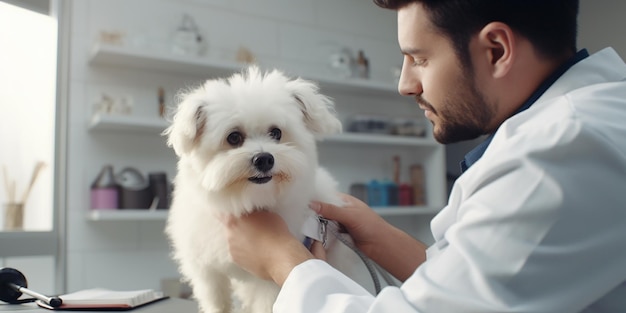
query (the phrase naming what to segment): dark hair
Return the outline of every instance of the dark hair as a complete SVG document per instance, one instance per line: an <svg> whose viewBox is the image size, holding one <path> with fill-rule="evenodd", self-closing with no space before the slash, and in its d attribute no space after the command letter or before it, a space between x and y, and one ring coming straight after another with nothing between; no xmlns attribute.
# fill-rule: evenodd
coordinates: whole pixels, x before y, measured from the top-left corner
<svg viewBox="0 0 626 313"><path fill-rule="evenodd" d="M491 22L499 21L506 24L514 31L522 35L532 43L539 54L549 59L560 59L576 52L577 20L579 0L373 0L375 4L383 8L396 10L414 2L421 3L427 11L434 26L450 39L462 63L467 66L471 64L469 54L468 46L470 38L486 25Z"/></svg>

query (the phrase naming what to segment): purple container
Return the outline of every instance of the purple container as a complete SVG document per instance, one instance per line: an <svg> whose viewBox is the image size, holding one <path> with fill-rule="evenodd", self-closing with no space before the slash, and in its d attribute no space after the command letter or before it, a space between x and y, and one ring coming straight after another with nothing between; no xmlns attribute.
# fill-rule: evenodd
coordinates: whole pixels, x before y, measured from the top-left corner
<svg viewBox="0 0 626 313"><path fill-rule="evenodd" d="M112 165L105 165L101 170L91 186L91 190L90 194L91 200L91 209L119 209L119 186L115 183Z"/></svg>
<svg viewBox="0 0 626 313"><path fill-rule="evenodd" d="M91 209L101 209L114 210L118 208L119 201L118 198L118 189L114 187L108 188L97 188L91 189Z"/></svg>

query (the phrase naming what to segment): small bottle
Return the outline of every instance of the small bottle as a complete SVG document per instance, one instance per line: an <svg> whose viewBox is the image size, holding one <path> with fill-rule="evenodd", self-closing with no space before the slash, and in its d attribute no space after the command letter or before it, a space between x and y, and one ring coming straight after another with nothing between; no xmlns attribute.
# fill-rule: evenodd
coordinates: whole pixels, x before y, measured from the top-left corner
<svg viewBox="0 0 626 313"><path fill-rule="evenodd" d="M352 183L354 184L350 185L349 194L353 196L362 201L367 203L368 200L367 195L367 191L368 187L366 184L360 183Z"/></svg>
<svg viewBox="0 0 626 313"><path fill-rule="evenodd" d="M181 22L179 26L176 30L173 36L173 42L172 51L177 54L191 56L198 56L202 51L203 38L195 21L191 15L184 14Z"/></svg>
<svg viewBox="0 0 626 313"><path fill-rule="evenodd" d="M399 201L398 190L398 185L393 182L388 180L384 180L382 183L382 187L384 191L383 195L384 193L383 205L388 206L397 206Z"/></svg>
<svg viewBox="0 0 626 313"><path fill-rule="evenodd" d="M91 186L90 199L91 197L91 209L119 209L119 187L116 182L115 179L112 165L105 165L100 172Z"/></svg>
<svg viewBox="0 0 626 313"><path fill-rule="evenodd" d="M411 184L413 188L413 205L425 205L426 203L425 187L424 180L424 169L422 165L418 164L415 164L410 167L410 176Z"/></svg>
<svg viewBox="0 0 626 313"><path fill-rule="evenodd" d="M367 200L368 205L372 207L377 206L385 206L384 202L386 197L385 191L380 183L376 180L373 180L368 183L367 188Z"/></svg>
<svg viewBox="0 0 626 313"><path fill-rule="evenodd" d="M413 189L411 185L404 183L399 186L398 190L399 202L398 204L401 206L409 206L413 205Z"/></svg>
<svg viewBox="0 0 626 313"><path fill-rule="evenodd" d="M165 115L165 92L163 87L159 87L158 90L158 103L159 115L160 117L164 117Z"/></svg>
<svg viewBox="0 0 626 313"><path fill-rule="evenodd" d="M356 62L357 70L357 74L359 78L365 78L365 79L369 78L369 62L367 58L365 56L363 51L359 49Z"/></svg>

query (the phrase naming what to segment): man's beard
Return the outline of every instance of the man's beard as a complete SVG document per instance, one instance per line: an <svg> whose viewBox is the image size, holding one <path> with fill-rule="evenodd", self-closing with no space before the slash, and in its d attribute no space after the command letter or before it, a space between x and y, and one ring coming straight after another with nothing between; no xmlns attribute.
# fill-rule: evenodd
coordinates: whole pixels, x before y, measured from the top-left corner
<svg viewBox="0 0 626 313"><path fill-rule="evenodd" d="M439 110L435 110L433 106L419 95L416 96L416 101L434 113L439 119L437 126L433 121L434 136L437 141L443 144L455 143L461 141L474 139L489 132L489 125L495 114L493 105L488 104L486 99L476 87L474 81L467 75L469 71L464 71L465 75L461 77L461 82L455 85L460 87L443 100L443 105L440 106Z"/></svg>

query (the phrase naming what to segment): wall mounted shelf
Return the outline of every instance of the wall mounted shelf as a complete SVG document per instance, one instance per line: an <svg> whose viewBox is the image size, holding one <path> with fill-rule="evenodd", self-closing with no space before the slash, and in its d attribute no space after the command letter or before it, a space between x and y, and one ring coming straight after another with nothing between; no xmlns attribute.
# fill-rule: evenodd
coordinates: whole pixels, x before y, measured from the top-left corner
<svg viewBox="0 0 626 313"><path fill-rule="evenodd" d="M168 214L168 210L159 210L137 209L121 209L117 210L90 210L87 219L93 221L153 221L166 220Z"/></svg>
<svg viewBox="0 0 626 313"><path fill-rule="evenodd" d="M219 60L206 57L176 55L168 52L152 51L111 45L97 44L92 49L89 61L91 65L104 66L109 66L147 70L154 70L187 75L198 75L206 78L213 77L226 77L248 66L247 65L227 60ZM307 76L302 78L318 82L321 88L355 94L381 96L393 96L400 97L396 85L391 83L375 81L369 79L324 77L320 76ZM269 69L274 67L259 64L259 67Z"/></svg>
<svg viewBox="0 0 626 313"><path fill-rule="evenodd" d="M90 131L117 131L130 132L151 133L157 135L164 131L169 124L166 120L156 117L141 117L117 115L94 115L90 122L89 127ZM376 134L354 133L344 133L323 138L322 143L347 143L385 145L398 146L435 146L439 144L431 139L419 137L400 136Z"/></svg>
<svg viewBox="0 0 626 313"><path fill-rule="evenodd" d="M168 210L129 209L122 209L118 210L90 210L86 218L91 221L166 221L168 214ZM379 215L384 217L401 216L409 216L432 215L437 214L440 208L417 206L410 206L408 207L377 207L373 208Z"/></svg>
<svg viewBox="0 0 626 313"><path fill-rule="evenodd" d="M89 123L88 127L90 131L114 131L137 132L159 134L166 129L169 124L166 120L156 117L142 117L118 115L98 114L93 116Z"/></svg>

